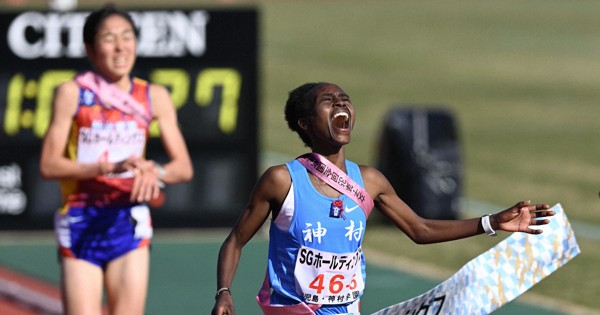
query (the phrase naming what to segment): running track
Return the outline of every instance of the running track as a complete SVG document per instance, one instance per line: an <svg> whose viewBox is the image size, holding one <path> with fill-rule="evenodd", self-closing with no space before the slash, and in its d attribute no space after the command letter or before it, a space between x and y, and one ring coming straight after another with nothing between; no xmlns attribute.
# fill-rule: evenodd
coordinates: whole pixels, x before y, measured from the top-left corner
<svg viewBox="0 0 600 315"><path fill-rule="evenodd" d="M216 259L220 245L225 235L222 231L200 233L185 231L166 232L157 231L152 250L151 275L147 314L209 314L214 302ZM12 282L20 287L13 295L0 295L0 314L13 315L52 314L60 314L59 291L56 286L58 282L58 269L52 235L43 231L40 236L25 238L18 241L10 241L11 237L1 237L0 248L0 283ZM369 314L389 305L398 303L425 292L445 279L433 279L386 266L385 260L369 259L367 290L362 300L362 314ZM244 248L236 279L232 289L238 314L260 314L254 298L264 275L262 271L265 265L267 246L267 242L259 237ZM520 298L505 306L493 314L534 314L557 315L565 313L536 306ZM28 296L30 301L26 304L34 307L29 309L14 302L26 300ZM39 308L46 308L46 313L39 312Z"/></svg>

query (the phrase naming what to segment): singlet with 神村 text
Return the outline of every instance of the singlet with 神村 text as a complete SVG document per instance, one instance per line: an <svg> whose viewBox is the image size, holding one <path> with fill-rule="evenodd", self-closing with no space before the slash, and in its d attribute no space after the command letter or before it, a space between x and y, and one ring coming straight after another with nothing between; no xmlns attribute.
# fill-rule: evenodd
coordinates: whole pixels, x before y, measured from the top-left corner
<svg viewBox="0 0 600 315"><path fill-rule="evenodd" d="M365 278L365 263L361 248L367 220L365 213L352 199L345 195L335 198L326 196L319 192L310 180L307 169L295 160L286 164L291 176L292 185L278 215L271 224L269 252L268 275L272 290L271 304L289 305L304 302L311 304L322 304L321 308L338 308L345 313L344 307L357 301L362 294ZM346 159L346 168L349 176L359 185L364 186L358 165Z"/></svg>

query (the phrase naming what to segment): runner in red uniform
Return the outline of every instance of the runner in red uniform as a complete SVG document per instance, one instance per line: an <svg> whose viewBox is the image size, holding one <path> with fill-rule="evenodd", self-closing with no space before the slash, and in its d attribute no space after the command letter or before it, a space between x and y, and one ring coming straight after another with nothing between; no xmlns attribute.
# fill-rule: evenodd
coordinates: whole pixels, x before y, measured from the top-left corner
<svg viewBox="0 0 600 315"><path fill-rule="evenodd" d="M161 185L189 181L193 175L191 160L177 122L175 108L166 88L130 76L136 57L136 37L132 20L128 14L110 5L93 13L87 18L83 32L87 55L95 71L84 73L58 87L53 102L53 116L43 143L40 164L41 174L45 179L59 179L64 203L55 218L55 228L59 246L63 300L65 314L101 314L103 285L105 290L110 314L143 314L146 300L149 265L149 244L152 233L151 219L147 202L159 196ZM151 120L157 120L161 133L161 139L169 158L169 162L162 166L144 158L148 134L148 126Z"/></svg>

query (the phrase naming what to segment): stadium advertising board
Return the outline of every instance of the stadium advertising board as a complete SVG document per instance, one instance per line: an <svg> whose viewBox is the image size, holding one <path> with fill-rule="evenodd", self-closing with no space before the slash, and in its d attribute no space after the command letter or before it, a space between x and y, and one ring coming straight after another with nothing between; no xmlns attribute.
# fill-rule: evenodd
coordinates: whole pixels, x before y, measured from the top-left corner
<svg viewBox="0 0 600 315"><path fill-rule="evenodd" d="M177 111L181 129L188 145L195 169L195 176L191 183L168 186L165 190L166 199L164 204L153 207L154 226L229 226L236 218L251 190L257 175L258 13L253 9L231 10L131 10L138 34L138 59L132 75L166 86L170 91ZM24 11L20 12L0 13L0 55L2 59L0 70L0 192L0 229L51 228L53 215L60 205L60 194L57 181L44 181L39 174L39 158L41 142L49 123L54 89L61 83L72 78L76 73L91 68L85 57L82 36L83 23L88 12L79 11L69 12ZM159 132L155 122L151 127L151 138L148 146L147 157L163 163L167 160L158 136Z"/></svg>

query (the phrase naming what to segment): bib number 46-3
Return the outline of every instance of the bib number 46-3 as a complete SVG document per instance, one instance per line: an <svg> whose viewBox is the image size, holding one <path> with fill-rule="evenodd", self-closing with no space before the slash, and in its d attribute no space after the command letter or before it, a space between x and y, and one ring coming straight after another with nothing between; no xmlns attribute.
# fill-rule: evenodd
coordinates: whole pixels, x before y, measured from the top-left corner
<svg viewBox="0 0 600 315"><path fill-rule="evenodd" d="M351 280L349 284L344 284L345 277L341 274L337 274L329 279L328 288L328 293L335 294L339 294L345 287L351 290L355 290L357 287L357 281L354 279L356 274L353 275ZM309 284L309 288L316 290L316 294L322 294L324 289L326 289L325 279L325 275L321 273L316 276Z"/></svg>

